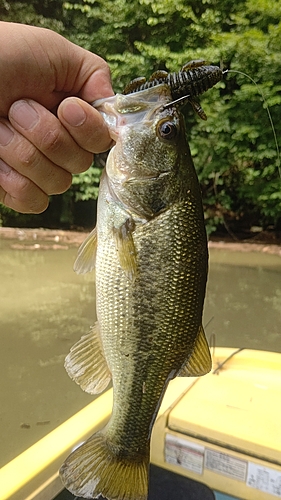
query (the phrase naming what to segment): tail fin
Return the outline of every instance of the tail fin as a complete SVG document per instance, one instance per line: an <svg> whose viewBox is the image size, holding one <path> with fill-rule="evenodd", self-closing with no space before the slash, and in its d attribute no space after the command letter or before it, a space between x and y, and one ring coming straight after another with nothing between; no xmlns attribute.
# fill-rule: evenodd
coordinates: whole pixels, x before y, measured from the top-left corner
<svg viewBox="0 0 281 500"><path fill-rule="evenodd" d="M71 453L62 466L59 473L66 488L75 495L85 498L95 498L101 495L110 500L147 500L148 487L149 449L146 457L141 456L138 460L132 461L116 456L108 446L105 435L102 431L95 434L78 448Z"/></svg>

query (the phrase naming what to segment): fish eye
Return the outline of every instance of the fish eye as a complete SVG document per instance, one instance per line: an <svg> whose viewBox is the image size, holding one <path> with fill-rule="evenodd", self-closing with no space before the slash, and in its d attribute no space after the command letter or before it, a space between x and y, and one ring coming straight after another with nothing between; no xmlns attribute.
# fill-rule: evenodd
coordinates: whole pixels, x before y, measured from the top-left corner
<svg viewBox="0 0 281 500"><path fill-rule="evenodd" d="M167 120L160 122L157 127L157 134L160 139L171 140L175 138L177 134L178 130L176 125L173 121Z"/></svg>

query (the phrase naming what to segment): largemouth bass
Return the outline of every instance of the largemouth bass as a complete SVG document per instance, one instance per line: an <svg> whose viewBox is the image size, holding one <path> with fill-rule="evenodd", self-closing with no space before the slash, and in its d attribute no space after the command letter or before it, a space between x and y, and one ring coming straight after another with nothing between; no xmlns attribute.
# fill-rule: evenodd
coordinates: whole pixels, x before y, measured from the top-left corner
<svg viewBox="0 0 281 500"><path fill-rule="evenodd" d="M109 154L100 185L96 228L81 247L75 266L77 272L88 272L94 265L96 270L96 302L98 322L90 333L77 342L66 359L66 368L70 376L88 392L97 393L105 389L112 378L114 396L112 415L106 427L91 437L68 457L61 468L61 476L66 488L79 497L92 498L102 495L109 500L143 500L147 499L151 431L168 382L176 376L200 376L210 371L211 365L210 353L202 326L202 313L207 275L208 255L200 190L186 138L183 119L175 105L164 106L172 100L169 86L162 84L150 89L127 95L119 95L97 102L96 107L106 118L112 138L117 142Z"/></svg>

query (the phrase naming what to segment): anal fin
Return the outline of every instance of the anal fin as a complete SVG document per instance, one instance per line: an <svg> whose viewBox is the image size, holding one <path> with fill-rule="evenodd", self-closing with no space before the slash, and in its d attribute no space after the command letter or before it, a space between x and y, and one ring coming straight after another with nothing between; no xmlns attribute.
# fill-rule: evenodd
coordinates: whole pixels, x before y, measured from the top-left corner
<svg viewBox="0 0 281 500"><path fill-rule="evenodd" d="M210 372L212 365L212 361L208 344L203 327L200 325L196 339L194 348L186 364L183 366L178 374L178 376L184 377L189 376L196 377L204 375Z"/></svg>
<svg viewBox="0 0 281 500"><path fill-rule="evenodd" d="M83 336L71 349L65 360L65 368L69 376L86 392L93 394L97 394L103 391L108 385L111 379L111 375L104 355L99 332L98 323L91 329L90 333Z"/></svg>

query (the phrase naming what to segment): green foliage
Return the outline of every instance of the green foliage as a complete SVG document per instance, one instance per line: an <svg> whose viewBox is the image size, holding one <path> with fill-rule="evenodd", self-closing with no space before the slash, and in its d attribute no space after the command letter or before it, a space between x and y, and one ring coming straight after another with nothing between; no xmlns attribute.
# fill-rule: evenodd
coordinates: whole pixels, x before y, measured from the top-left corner
<svg viewBox="0 0 281 500"><path fill-rule="evenodd" d="M30 0L24 1L0 0L0 17L1 21L6 21L10 22L23 23L48 28L63 34L65 30L63 19L63 0Z"/></svg>
<svg viewBox="0 0 281 500"><path fill-rule="evenodd" d="M0 0L0 13L2 19L36 24L55 29L76 43L104 57L111 66L113 85L116 92L121 92L126 84L133 78L144 75L148 77L155 69L178 70L186 61L200 58L222 66L229 71L219 84L199 99L208 117L208 122L202 122L188 105L185 111L188 137L202 189L207 228L209 233L224 225L230 232L253 225L281 227L281 182L275 140L268 113L272 118L278 143L281 135L280 111L281 95L281 4L279 0L214 0L130 0L70 0L66 2L59 0L37 0L17 2ZM93 167L85 174L75 176L72 188L66 196L65 206L70 212L76 202L97 196L98 171Z"/></svg>
<svg viewBox="0 0 281 500"><path fill-rule="evenodd" d="M74 202L81 201L86 201L92 199L96 199L98 195L98 188L101 170L93 165L83 174L77 174L73 176L73 184L72 191L74 195Z"/></svg>
<svg viewBox="0 0 281 500"><path fill-rule="evenodd" d="M246 1L247 10L239 29L214 35L213 38L216 48L220 50L220 57L231 70L247 73L257 82L257 86L243 74L229 72L225 80L225 87L208 93L208 102L216 100L220 101L219 112L216 116L210 115L207 124L200 124L205 134L203 142L201 134L197 135L197 126L192 131L192 141L196 144L198 152L196 162L204 166L199 174L206 191L212 192L216 200L216 207L222 207L222 219L228 222L232 220L235 226L237 221L257 224L264 227L271 225L279 226L281 221L281 180L274 134L270 121L272 116L276 137L279 142L281 129L279 120L281 96L280 89L281 64L280 59L280 46L276 46L276 35L280 33L280 4L276 2L276 10L265 13L269 24L265 25L265 18L259 14L268 2ZM224 181L212 188L214 173L219 174ZM203 145L208 149L208 163L204 165L204 156L200 152ZM213 204L208 207L209 197L205 197L207 212L213 213ZM238 24L241 14L233 18ZM209 150L212 144L214 148L212 154ZM217 91L221 95L216 98Z"/></svg>

